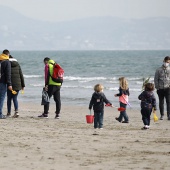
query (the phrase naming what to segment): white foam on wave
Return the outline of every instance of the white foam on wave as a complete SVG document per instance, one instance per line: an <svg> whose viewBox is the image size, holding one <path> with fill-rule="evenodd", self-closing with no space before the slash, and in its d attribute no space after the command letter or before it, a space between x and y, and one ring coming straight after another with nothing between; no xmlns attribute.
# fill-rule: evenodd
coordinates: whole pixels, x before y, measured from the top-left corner
<svg viewBox="0 0 170 170"><path fill-rule="evenodd" d="M40 78L44 76L41 75L24 75L24 78Z"/></svg>
<svg viewBox="0 0 170 170"><path fill-rule="evenodd" d="M45 85L41 84L30 84L31 86L36 87L43 87Z"/></svg>
<svg viewBox="0 0 170 170"><path fill-rule="evenodd" d="M79 89L83 88L88 89L92 89L94 87L92 86L80 86L68 85L70 86L66 85L61 86L64 88L79 88Z"/></svg>
<svg viewBox="0 0 170 170"><path fill-rule="evenodd" d="M105 80L108 78L102 77L75 77L71 76L68 76L64 77L64 79L69 80L76 81L74 80L81 81L88 81L101 80Z"/></svg>

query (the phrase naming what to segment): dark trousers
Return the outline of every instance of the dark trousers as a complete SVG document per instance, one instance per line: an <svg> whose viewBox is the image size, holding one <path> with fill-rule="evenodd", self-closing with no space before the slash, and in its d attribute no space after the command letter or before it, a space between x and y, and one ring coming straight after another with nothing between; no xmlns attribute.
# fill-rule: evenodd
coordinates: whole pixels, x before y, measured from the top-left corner
<svg viewBox="0 0 170 170"><path fill-rule="evenodd" d="M53 95L54 100L56 104L56 109L55 113L58 114L60 114L61 107L60 92L60 86L52 85L48 85L48 89L47 93L48 93L50 99ZM44 114L48 114L49 108L50 103L46 104L48 105L44 105Z"/></svg>
<svg viewBox="0 0 170 170"><path fill-rule="evenodd" d="M166 100L167 112L167 117L170 117L170 88L166 88L168 89L161 89L157 90L157 92L159 99L159 107L161 116L164 116L164 98Z"/></svg>
<svg viewBox="0 0 170 170"><path fill-rule="evenodd" d="M94 128L103 128L103 119L104 111L100 111L96 112L95 110L94 115Z"/></svg>
<svg viewBox="0 0 170 170"><path fill-rule="evenodd" d="M152 111L152 109L150 108L142 108L141 110L142 118L144 125L148 125L149 127L150 123L150 118Z"/></svg>

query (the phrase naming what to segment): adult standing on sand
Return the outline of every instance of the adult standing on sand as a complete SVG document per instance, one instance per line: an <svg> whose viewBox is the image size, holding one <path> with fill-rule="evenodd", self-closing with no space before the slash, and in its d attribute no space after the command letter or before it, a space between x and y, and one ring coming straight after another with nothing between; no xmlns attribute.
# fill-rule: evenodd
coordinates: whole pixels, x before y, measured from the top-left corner
<svg viewBox="0 0 170 170"><path fill-rule="evenodd" d="M56 104L55 119L59 119L60 117L61 104L60 95L60 89L62 84L61 83L57 83L53 81L50 75L52 75L53 70L53 66L55 62L49 58L47 56L45 59L44 57L45 71L45 90L47 91L49 98L54 97L54 100ZM49 108L50 103L46 103L48 104L44 105L44 111L42 115L41 115L37 117L44 118L48 118Z"/></svg>
<svg viewBox="0 0 170 170"><path fill-rule="evenodd" d="M11 90L8 89L7 92L7 116L10 117L11 115L11 101L13 100L15 112L13 116L13 118L17 118L19 117L18 108L18 102L17 98L20 90L24 90L25 85L24 81L24 77L20 66L17 60L10 55L9 58L10 63L11 61L11 77L12 85L12 89L16 91L16 94L13 94Z"/></svg>
<svg viewBox="0 0 170 170"><path fill-rule="evenodd" d="M167 110L167 116L169 121L170 119L170 69L169 65L170 61L170 57L168 56L166 56L163 61L163 65L159 68L156 70L154 80L156 90L157 88L157 93L159 98L159 102L160 116L161 114L160 120L163 120L164 114L164 99L166 100Z"/></svg>
<svg viewBox="0 0 170 170"><path fill-rule="evenodd" d="M10 53L7 49L5 50L4 50L2 54L0 56L0 119L4 119L7 117L3 115L2 111L5 97L7 89L7 86L9 90L12 90L11 81L11 65L9 61L9 57Z"/></svg>

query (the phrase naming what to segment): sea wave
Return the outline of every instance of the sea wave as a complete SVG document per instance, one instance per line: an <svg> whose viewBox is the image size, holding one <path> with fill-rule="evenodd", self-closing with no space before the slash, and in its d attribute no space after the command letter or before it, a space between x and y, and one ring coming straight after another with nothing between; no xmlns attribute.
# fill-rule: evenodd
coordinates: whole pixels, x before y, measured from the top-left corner
<svg viewBox="0 0 170 170"><path fill-rule="evenodd" d="M79 88L92 89L94 87L92 86L82 86L68 85L64 85L61 87L66 88Z"/></svg>
<svg viewBox="0 0 170 170"><path fill-rule="evenodd" d="M45 85L43 84L30 84L30 86L37 87L43 87Z"/></svg>
<svg viewBox="0 0 170 170"><path fill-rule="evenodd" d="M40 78L44 76L41 75L24 75L24 78Z"/></svg>
<svg viewBox="0 0 170 170"><path fill-rule="evenodd" d="M88 81L101 80L105 80L108 78L102 77L77 77L69 76L65 76L64 78L65 80L69 80L76 81L74 80L83 81Z"/></svg>

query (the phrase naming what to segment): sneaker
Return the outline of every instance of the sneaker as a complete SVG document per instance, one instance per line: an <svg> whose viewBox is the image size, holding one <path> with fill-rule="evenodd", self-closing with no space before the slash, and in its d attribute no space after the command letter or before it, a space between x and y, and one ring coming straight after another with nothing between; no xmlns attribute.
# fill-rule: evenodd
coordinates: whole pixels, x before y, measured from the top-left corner
<svg viewBox="0 0 170 170"><path fill-rule="evenodd" d="M168 120L170 120L170 116L169 115Z"/></svg>
<svg viewBox="0 0 170 170"><path fill-rule="evenodd" d="M147 125L146 124L146 128L149 129L151 127Z"/></svg>
<svg viewBox="0 0 170 170"><path fill-rule="evenodd" d="M150 126L146 125L142 128L140 129L145 130L146 130L150 128Z"/></svg>
<svg viewBox="0 0 170 170"><path fill-rule="evenodd" d="M7 113L6 117L11 117L11 114L9 113Z"/></svg>
<svg viewBox="0 0 170 170"><path fill-rule="evenodd" d="M129 123L129 121L122 121L122 123Z"/></svg>
<svg viewBox="0 0 170 170"><path fill-rule="evenodd" d="M6 119L6 116L2 114L0 115L0 119Z"/></svg>
<svg viewBox="0 0 170 170"><path fill-rule="evenodd" d="M100 128L98 129L102 129L104 128Z"/></svg>
<svg viewBox="0 0 170 170"><path fill-rule="evenodd" d="M141 128L141 130L145 130L149 129L145 126Z"/></svg>
<svg viewBox="0 0 170 170"><path fill-rule="evenodd" d="M46 114L41 114L43 115L39 115L38 118L48 118L48 115Z"/></svg>
<svg viewBox="0 0 170 170"><path fill-rule="evenodd" d="M14 112L16 113L13 115L13 118L18 118L19 117L19 113L18 112Z"/></svg>
<svg viewBox="0 0 170 170"><path fill-rule="evenodd" d="M163 114L160 118L160 120L163 120Z"/></svg>
<svg viewBox="0 0 170 170"><path fill-rule="evenodd" d="M119 123L120 122L118 118L116 116L115 121L116 119Z"/></svg>
<svg viewBox="0 0 170 170"><path fill-rule="evenodd" d="M55 119L60 119L60 118L59 114L56 114Z"/></svg>

